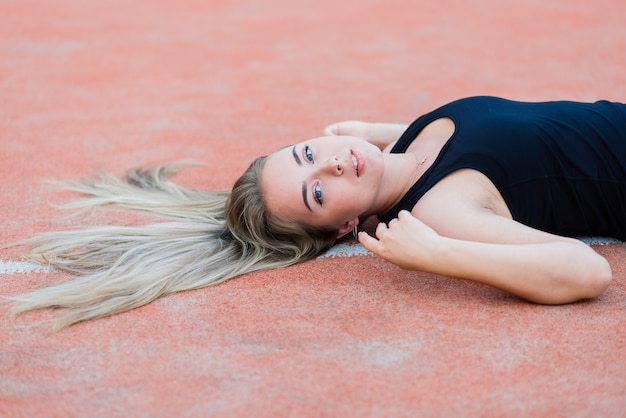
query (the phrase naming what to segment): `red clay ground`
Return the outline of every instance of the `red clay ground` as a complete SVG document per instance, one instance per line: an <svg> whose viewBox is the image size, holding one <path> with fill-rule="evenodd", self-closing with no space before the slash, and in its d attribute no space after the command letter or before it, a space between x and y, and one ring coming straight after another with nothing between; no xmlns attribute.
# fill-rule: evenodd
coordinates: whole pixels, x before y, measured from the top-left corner
<svg viewBox="0 0 626 418"><path fill-rule="evenodd" d="M68 196L51 192L42 179L87 177L99 166L119 174L133 166L190 157L208 162L208 166L181 174L180 181L193 187L227 188L255 156L318 134L327 123L343 119L410 122L416 116L450 100L474 94L498 95L515 99L626 100L626 2L614 0L446 1L375 0L358 2L327 0L150 1L6 0L0 3L0 164L2 243L27 237L34 233L68 226L47 203L64 201ZM531 416L626 417L626 246L617 244L595 248L610 260L616 280L603 296L589 302L553 307L529 304L490 288L445 277L403 271L372 256L324 258L288 269L251 275L216 287L171 296L134 311L49 334L37 322L53 315L44 311L9 319L7 306L0 306L0 415L4 417L133 416L301 416L388 417L411 416ZM21 261L19 248L1 251L0 295L14 295L63 276L52 272L10 273L10 262Z"/></svg>

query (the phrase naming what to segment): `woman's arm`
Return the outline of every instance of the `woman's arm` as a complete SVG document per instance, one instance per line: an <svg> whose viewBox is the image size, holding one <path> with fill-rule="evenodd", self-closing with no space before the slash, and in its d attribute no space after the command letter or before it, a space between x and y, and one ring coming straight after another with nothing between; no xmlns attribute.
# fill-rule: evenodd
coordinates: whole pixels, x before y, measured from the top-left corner
<svg viewBox="0 0 626 418"><path fill-rule="evenodd" d="M324 130L325 134L331 136L353 136L362 138L375 145L382 150L399 138L406 129L408 125L392 123L371 123L359 121L342 121L327 126Z"/></svg>
<svg viewBox="0 0 626 418"><path fill-rule="evenodd" d="M359 241L369 250L405 269L426 271L433 273L467 279L493 286L534 302L548 304L567 303L600 295L608 286L611 280L611 270L608 262L589 247L576 240L545 234L545 240L532 239L526 244L515 238L510 238L512 243L472 241L441 236L406 210L387 226L382 223L376 228L376 239L361 231ZM534 230L528 235L524 225L491 213L483 216L480 222L485 235L496 233L505 241L507 235L514 237L529 236L544 233ZM488 216L493 216L493 229L489 231Z"/></svg>

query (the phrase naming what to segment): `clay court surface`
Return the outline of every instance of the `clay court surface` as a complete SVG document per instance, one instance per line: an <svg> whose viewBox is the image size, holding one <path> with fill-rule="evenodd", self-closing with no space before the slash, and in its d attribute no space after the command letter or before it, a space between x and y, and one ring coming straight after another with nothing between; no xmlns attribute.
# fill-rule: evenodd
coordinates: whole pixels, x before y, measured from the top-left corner
<svg viewBox="0 0 626 418"><path fill-rule="evenodd" d="M191 157L207 164L178 175L178 182L197 188L226 189L256 156L319 134L326 123L346 119L409 122L424 112L459 97L487 94L522 100L626 100L626 2L620 0L440 1L233 0L179 1L0 0L0 169L2 244L27 237L34 233L89 224L138 222L136 217L101 211L80 222L63 218L69 213L50 206L68 201L73 195L52 191L43 181L49 178L72 179L91 176L99 167L120 175L132 167ZM246 276L215 287L170 296L133 311L51 333L41 323L55 314L48 310L10 319L7 305L0 305L0 417L626 417L626 247L621 243L593 246L612 263L614 282L604 295L592 301L553 307L530 304L492 288L451 278L402 270L371 255L349 241L327 256L295 267ZM15 295L67 276L22 263L21 248L0 250L0 295Z"/></svg>

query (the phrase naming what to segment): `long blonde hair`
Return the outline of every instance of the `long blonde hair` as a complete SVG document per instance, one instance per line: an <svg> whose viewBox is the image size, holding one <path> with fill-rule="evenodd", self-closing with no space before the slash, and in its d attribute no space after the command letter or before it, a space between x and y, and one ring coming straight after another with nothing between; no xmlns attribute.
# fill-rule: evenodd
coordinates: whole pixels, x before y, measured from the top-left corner
<svg viewBox="0 0 626 418"><path fill-rule="evenodd" d="M209 286L251 272L288 266L315 257L334 244L336 231L312 228L277 218L265 210L260 182L265 156L255 160L229 191L202 191L186 188L169 181L171 175L190 164L185 162L163 164L144 170L136 169L128 172L125 181L104 173L92 180L59 183L63 188L80 193L84 196L66 206L87 211L100 206L147 213L163 217L160 222L137 226L104 226L73 230L43 233L20 243L28 247L27 260L73 274L75 278L10 298L15 301L13 314L44 308L68 308L52 322L52 329L59 329L81 321L98 318L136 308L167 294Z"/></svg>

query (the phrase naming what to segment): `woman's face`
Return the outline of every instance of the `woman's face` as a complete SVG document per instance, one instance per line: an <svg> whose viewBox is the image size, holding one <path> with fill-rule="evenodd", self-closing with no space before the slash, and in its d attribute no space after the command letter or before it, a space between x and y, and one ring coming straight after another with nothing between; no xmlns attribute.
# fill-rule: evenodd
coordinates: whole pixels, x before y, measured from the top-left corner
<svg viewBox="0 0 626 418"><path fill-rule="evenodd" d="M377 198L383 171L383 161L382 152L375 146L360 138L352 137L331 136L318 138L280 149L266 158L261 177L261 188L268 211L284 219L304 223L311 226L331 227L337 229L340 236L353 229L358 223L358 216L371 213Z"/></svg>

